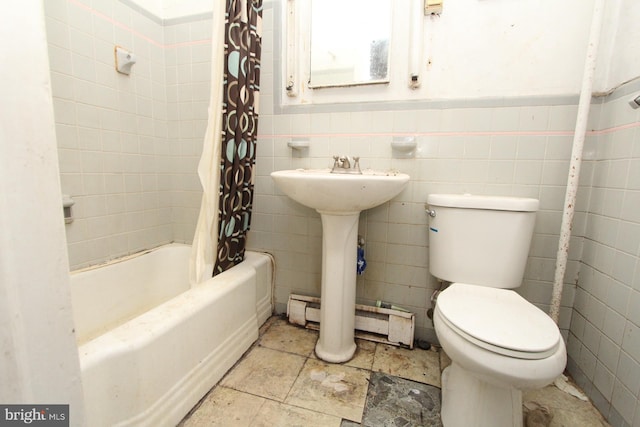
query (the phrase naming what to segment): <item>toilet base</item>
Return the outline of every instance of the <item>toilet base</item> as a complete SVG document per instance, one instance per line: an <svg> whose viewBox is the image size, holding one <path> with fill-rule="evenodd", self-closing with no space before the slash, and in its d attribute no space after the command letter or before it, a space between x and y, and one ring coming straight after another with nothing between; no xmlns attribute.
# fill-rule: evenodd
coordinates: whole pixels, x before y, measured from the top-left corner
<svg viewBox="0 0 640 427"><path fill-rule="evenodd" d="M441 419L444 427L523 427L522 401L522 392L516 388L504 387L489 383L473 375L458 364L454 362L442 372L442 402Z"/></svg>

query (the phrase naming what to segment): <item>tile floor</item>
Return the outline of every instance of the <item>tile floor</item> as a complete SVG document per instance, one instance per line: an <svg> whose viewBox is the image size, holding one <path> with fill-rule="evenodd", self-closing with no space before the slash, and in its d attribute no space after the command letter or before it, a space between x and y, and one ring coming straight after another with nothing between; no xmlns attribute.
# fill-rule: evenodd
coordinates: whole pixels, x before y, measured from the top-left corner
<svg viewBox="0 0 640 427"><path fill-rule="evenodd" d="M405 349L368 341L357 341L358 349L353 359L343 364L328 364L316 358L313 350L317 339L317 332L291 325L283 318L273 317L262 327L259 340L178 426L184 427L201 426L379 426L387 425L422 426L440 426L439 411L441 365L446 365L447 357L434 350ZM551 426L577 427L608 426L593 406L557 389L553 385L544 389L526 393L523 399L547 407L552 413Z"/></svg>

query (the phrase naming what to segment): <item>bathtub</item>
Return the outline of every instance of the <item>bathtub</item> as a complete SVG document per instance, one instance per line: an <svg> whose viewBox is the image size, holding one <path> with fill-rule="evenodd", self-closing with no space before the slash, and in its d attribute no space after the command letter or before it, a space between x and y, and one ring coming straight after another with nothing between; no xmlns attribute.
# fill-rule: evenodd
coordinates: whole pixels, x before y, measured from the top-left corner
<svg viewBox="0 0 640 427"><path fill-rule="evenodd" d="M272 265L268 255L247 251L244 262L200 285L189 287L188 264L191 246L172 244L102 266L71 273L71 294L80 361L87 426L175 426L234 364L258 337L258 328L272 313L271 295Z"/></svg>

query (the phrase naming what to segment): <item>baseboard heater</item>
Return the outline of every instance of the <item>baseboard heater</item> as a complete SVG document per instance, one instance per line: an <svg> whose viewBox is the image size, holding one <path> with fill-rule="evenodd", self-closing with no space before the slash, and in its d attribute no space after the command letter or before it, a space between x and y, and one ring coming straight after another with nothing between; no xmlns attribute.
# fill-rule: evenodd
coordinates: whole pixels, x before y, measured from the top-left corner
<svg viewBox="0 0 640 427"><path fill-rule="evenodd" d="M413 349L415 325L415 314L398 310L355 304L355 334L356 338L410 348ZM287 306L287 315L290 323L300 325L312 330L319 330L321 298L290 294Z"/></svg>

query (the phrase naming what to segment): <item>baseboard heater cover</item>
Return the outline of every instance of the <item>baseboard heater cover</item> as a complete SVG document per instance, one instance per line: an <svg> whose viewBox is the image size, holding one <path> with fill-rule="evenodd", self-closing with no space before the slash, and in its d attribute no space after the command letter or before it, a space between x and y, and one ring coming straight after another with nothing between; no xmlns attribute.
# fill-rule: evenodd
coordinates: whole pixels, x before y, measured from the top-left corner
<svg viewBox="0 0 640 427"><path fill-rule="evenodd" d="M414 349L415 314L398 310L355 304L355 334L357 338ZM319 330L321 298L290 294L287 306L287 316L290 323L299 325L314 330Z"/></svg>

